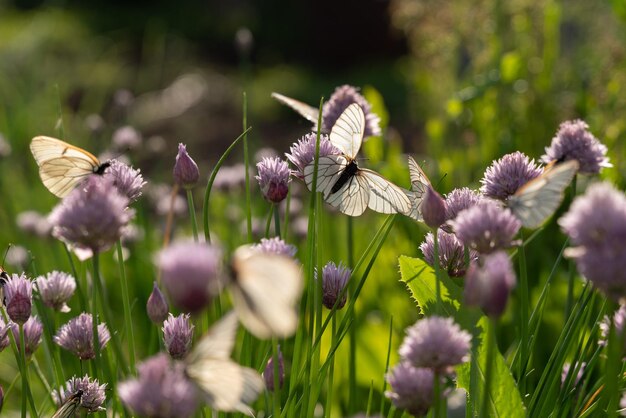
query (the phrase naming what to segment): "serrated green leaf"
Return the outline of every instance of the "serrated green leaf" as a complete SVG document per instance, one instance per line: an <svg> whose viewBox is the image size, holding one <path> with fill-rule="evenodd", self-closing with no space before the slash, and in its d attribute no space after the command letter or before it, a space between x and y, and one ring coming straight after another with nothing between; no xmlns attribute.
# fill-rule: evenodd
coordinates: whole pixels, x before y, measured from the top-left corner
<svg viewBox="0 0 626 418"><path fill-rule="evenodd" d="M461 304L462 298L462 289L446 276L441 279L441 293L444 315L452 317L463 328L471 332L479 340L478 350L478 378L481 390L484 386L486 350L482 337L487 326L488 319L476 310L467 308ZM494 360L493 380L491 384L491 410L488 416L507 418L525 418L525 409L514 379L502 355L498 352ZM436 278L433 270L424 260L402 256L399 259L401 279L407 285L412 297L425 315L431 315L434 311L436 300ZM457 386L469 392L470 374L470 364L467 363L457 368Z"/></svg>

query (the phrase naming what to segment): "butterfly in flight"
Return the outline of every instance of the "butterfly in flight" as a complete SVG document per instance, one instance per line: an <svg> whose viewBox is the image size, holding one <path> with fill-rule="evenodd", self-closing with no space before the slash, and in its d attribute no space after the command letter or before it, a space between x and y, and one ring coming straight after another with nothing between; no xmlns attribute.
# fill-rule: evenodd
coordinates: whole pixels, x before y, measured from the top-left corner
<svg viewBox="0 0 626 418"><path fill-rule="evenodd" d="M361 107L357 104L353 103L343 112L331 130L329 138L332 144L341 151L344 155L332 155L320 157L318 162L317 181L317 191L322 192L325 201L345 214L352 216L360 216L367 207L377 212L388 214L399 213L407 215L411 212L411 201L404 190L385 179L379 174L371 170L359 168L355 158L362 144L365 125L365 117ZM305 167L303 179L311 191L314 178L315 165L314 161Z"/></svg>
<svg viewBox="0 0 626 418"><path fill-rule="evenodd" d="M560 205L564 197L564 191L571 182L578 170L580 164L575 160L569 160L563 163L549 164L541 175L531 180L518 189L514 194L507 199L506 205L521 222L524 227L531 228L537 228L553 215Z"/></svg>
<svg viewBox="0 0 626 418"><path fill-rule="evenodd" d="M313 130L316 130L319 114L319 109L297 100L283 95L275 92L271 93L271 97L275 99L281 103L289 107L298 113L307 120L311 122L314 126Z"/></svg>
<svg viewBox="0 0 626 418"><path fill-rule="evenodd" d="M84 391L80 389L73 394L69 397L66 400L52 417L53 418L71 418L76 416L76 411L80 408L82 396Z"/></svg>
<svg viewBox="0 0 626 418"><path fill-rule="evenodd" d="M39 175L46 188L55 195L59 197L64 197L72 190L87 176L93 174L102 175L106 168L110 167L110 162L101 163L94 155L87 151L55 138L43 136L38 136L32 139L30 146L31 151L39 168Z"/></svg>
<svg viewBox="0 0 626 418"><path fill-rule="evenodd" d="M239 412L252 416L253 412L249 404L255 401L264 388L264 381L256 370L241 366L232 360L230 358L235 342L238 323L236 314L231 311L221 318L198 343L185 359L185 373L200 389L204 399L209 406L216 410L230 412Z"/></svg>
<svg viewBox="0 0 626 418"><path fill-rule="evenodd" d="M297 306L302 294L304 284L301 269L297 262L289 257L282 255L264 253L249 246L241 246L234 252L232 264L233 279L230 286L230 291L233 301L234 308L244 326L259 339L267 339L273 336L285 338L294 334L298 325L298 313Z"/></svg>

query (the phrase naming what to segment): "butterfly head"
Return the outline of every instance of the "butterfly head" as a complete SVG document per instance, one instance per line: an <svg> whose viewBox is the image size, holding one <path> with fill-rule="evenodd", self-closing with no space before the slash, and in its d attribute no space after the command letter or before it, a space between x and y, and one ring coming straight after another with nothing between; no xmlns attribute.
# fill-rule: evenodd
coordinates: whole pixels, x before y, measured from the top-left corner
<svg viewBox="0 0 626 418"><path fill-rule="evenodd" d="M104 174L106 169L111 166L111 160L109 160L95 167L94 174L101 175L103 175Z"/></svg>

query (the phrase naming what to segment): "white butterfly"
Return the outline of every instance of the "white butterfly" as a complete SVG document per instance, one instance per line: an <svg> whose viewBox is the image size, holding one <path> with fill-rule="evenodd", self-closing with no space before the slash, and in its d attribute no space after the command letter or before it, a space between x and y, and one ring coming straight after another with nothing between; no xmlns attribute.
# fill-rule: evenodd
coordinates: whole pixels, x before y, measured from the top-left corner
<svg viewBox="0 0 626 418"><path fill-rule="evenodd" d="M84 391L80 389L73 394L65 400L65 401L52 417L53 418L71 418L76 416L76 411L80 408L82 396Z"/></svg>
<svg viewBox="0 0 626 418"><path fill-rule="evenodd" d="M303 279L300 266L291 258L281 255L263 253L248 246L241 246L235 251L232 261L232 268L234 276L230 289L234 307L242 323L252 334L261 339L267 339L273 336L285 338L294 334L298 324L298 315L297 306L303 290Z"/></svg>
<svg viewBox="0 0 626 418"><path fill-rule="evenodd" d="M93 174L102 175L110 163L106 162L101 164L95 156L87 151L55 138L43 136L38 136L32 139L30 146L31 151L39 168L40 177L46 188L55 195L59 197L64 197L79 183L87 176Z"/></svg>
<svg viewBox="0 0 626 418"><path fill-rule="evenodd" d="M271 93L271 97L275 99L281 103L289 107L298 113L313 124L315 131L318 121L319 113L319 109L297 100L283 95L275 92Z"/></svg>
<svg viewBox="0 0 626 418"><path fill-rule="evenodd" d="M427 188L432 186L430 181L424 172L414 159L410 156L408 156L409 171L411 182L411 191L407 194L411 200L411 210L408 216L418 221L423 221L421 210L421 207Z"/></svg>
<svg viewBox="0 0 626 418"><path fill-rule="evenodd" d="M563 200L565 188L570 184L574 176L578 172L579 165L576 160L571 160L566 162L554 165L549 165L540 176L528 182L507 199L506 204L526 228L537 228L547 220L558 208Z"/></svg>
<svg viewBox="0 0 626 418"><path fill-rule="evenodd" d="M257 371L240 365L230 359L235 342L238 323L236 314L231 311L218 321L199 342L185 359L186 369L186 374L200 389L205 401L212 409L230 412L237 411L252 416L254 412L250 406L264 389L264 381Z"/></svg>
<svg viewBox="0 0 626 418"><path fill-rule="evenodd" d="M388 214L401 213L406 215L411 212L411 202L405 191L382 177L381 175L371 170L359 168L356 161L356 156L361 146L365 125L365 116L359 104L351 104L341 115L333 127L329 138L332 144L344 154L320 157L318 163L317 190L323 193L325 201L349 216L360 216L367 207L375 211ZM314 177L314 161L304 169L304 180L311 190Z"/></svg>

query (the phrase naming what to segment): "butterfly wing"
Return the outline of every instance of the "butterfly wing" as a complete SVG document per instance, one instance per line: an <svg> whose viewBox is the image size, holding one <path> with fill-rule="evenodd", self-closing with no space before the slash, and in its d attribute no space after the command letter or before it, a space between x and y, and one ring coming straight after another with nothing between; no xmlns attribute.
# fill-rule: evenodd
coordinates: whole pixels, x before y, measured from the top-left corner
<svg viewBox="0 0 626 418"><path fill-rule="evenodd" d="M59 197L64 197L86 176L96 172L100 164L97 158L87 151L78 148L58 139L42 136L37 136L31 141L30 148L35 160L39 167L39 173L44 186L51 192Z"/></svg>
<svg viewBox="0 0 626 418"><path fill-rule="evenodd" d="M51 418L71 418L75 417L75 412L79 409L81 402L83 392L84 391L80 390L75 393L71 395L55 413Z"/></svg>
<svg viewBox="0 0 626 418"><path fill-rule="evenodd" d="M186 373L200 389L206 402L214 409L222 411L237 411L252 416L252 410L249 406L263 389L264 385L262 378L255 370L243 367L229 359L235 342L237 327L237 317L234 312L230 312L217 322L201 340L185 360L186 364Z"/></svg>
<svg viewBox="0 0 626 418"><path fill-rule="evenodd" d="M300 101L291 98L275 92L271 93L271 97L275 99L281 103L289 107L298 113L306 119L311 122L316 126L318 121L319 113L318 109Z"/></svg>
<svg viewBox="0 0 626 418"><path fill-rule="evenodd" d="M556 165L546 171L540 176L530 181L523 186L512 196L507 201L507 205L510 209L522 223L526 228L537 228L551 216L561 204L564 196L564 190L571 182L578 169L579 165L576 160L571 160L564 163Z"/></svg>
<svg viewBox="0 0 626 418"><path fill-rule="evenodd" d="M322 193L325 198L329 195L334 184L338 181L339 177L346 167L348 163L345 157L337 155L321 156L318 161L318 178L316 187L318 191ZM311 191L314 177L314 162L312 162L304 168L304 180L309 190Z"/></svg>
<svg viewBox="0 0 626 418"><path fill-rule="evenodd" d="M368 181L365 177L358 175L354 175L338 190L334 193L329 194L326 200L327 203L341 211L343 213L350 216L359 216L364 212L368 205L371 193Z"/></svg>
<svg viewBox="0 0 626 418"><path fill-rule="evenodd" d="M298 324L298 318L297 305L301 297L303 286L303 280L300 266L289 257L258 252L247 246L242 246L237 249L233 257L232 267L235 274L235 278L230 289L235 309L243 325L253 334L259 338L266 339L274 336L285 338L294 334Z"/></svg>
<svg viewBox="0 0 626 418"><path fill-rule="evenodd" d="M206 403L216 410L230 412L237 411L253 417L253 409L248 405L255 401L264 388L264 382L259 373L252 369L240 365L230 360L217 360L209 357L205 357L187 366L186 373L200 389Z"/></svg>
<svg viewBox="0 0 626 418"><path fill-rule="evenodd" d="M410 156L408 156L409 171L411 182L411 193L408 194L412 205L411 210L408 216L418 221L422 221L421 206L427 187L431 186L430 180L428 178L416 161Z"/></svg>
<svg viewBox="0 0 626 418"><path fill-rule="evenodd" d="M365 123L365 117L362 109L358 104L354 103L345 109L333 126L329 138L332 144L340 150L347 158L351 160L355 159L361 145L364 133Z"/></svg>
<svg viewBox="0 0 626 418"><path fill-rule="evenodd" d="M411 212L412 205L411 201L403 189L392 183L374 171L366 169L361 169L357 172L357 176L365 179L370 191L368 203L368 207L373 210L380 213L390 214L399 213L407 215Z"/></svg>

